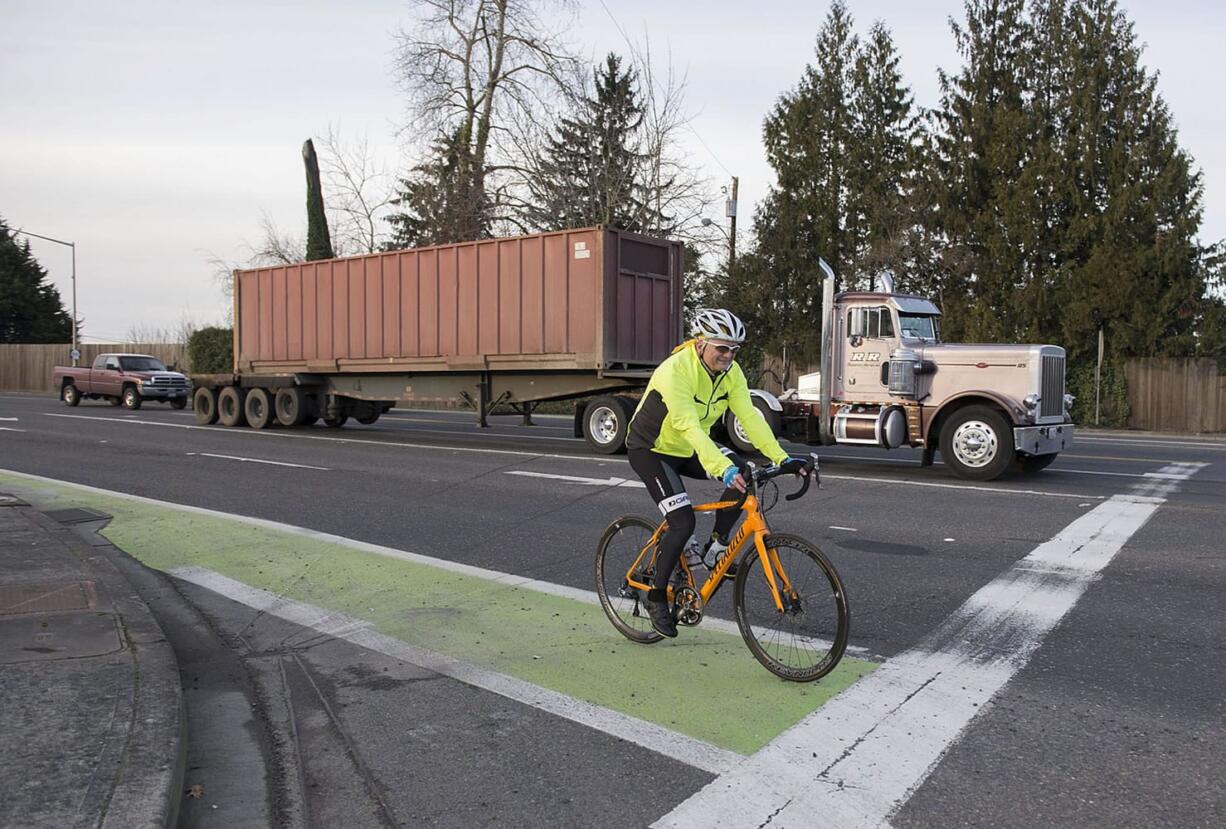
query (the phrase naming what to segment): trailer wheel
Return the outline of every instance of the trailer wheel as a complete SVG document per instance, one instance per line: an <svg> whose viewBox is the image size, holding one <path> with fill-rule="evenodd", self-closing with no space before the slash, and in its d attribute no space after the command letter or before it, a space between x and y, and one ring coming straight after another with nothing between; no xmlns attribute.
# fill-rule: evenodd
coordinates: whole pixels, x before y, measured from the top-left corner
<svg viewBox="0 0 1226 829"><path fill-rule="evenodd" d="M349 415L340 415L336 417L324 417L323 419L326 426L330 428L340 428L346 423L349 418Z"/></svg>
<svg viewBox="0 0 1226 829"><path fill-rule="evenodd" d="M232 427L246 425L244 406L247 390L240 387L234 386L225 386L218 395L217 403L218 419L222 425Z"/></svg>
<svg viewBox="0 0 1226 829"><path fill-rule="evenodd" d="M207 387L196 388L193 398L193 406L196 422L201 425L210 425L218 421L218 405L217 394L215 390Z"/></svg>
<svg viewBox="0 0 1226 829"><path fill-rule="evenodd" d="M170 404L173 409L182 410L186 408L187 402L187 396L170 399Z"/></svg>
<svg viewBox="0 0 1226 829"><path fill-rule="evenodd" d="M746 453L753 453L757 451L734 413L730 409L724 415L724 423L730 441L739 452ZM782 421L779 413L775 411L764 401L755 397L752 404L763 416L773 435L779 436Z"/></svg>
<svg viewBox="0 0 1226 829"><path fill-rule="evenodd" d="M67 406L72 407L78 406L80 402L80 394L78 389L71 383L67 383L62 390L62 397L63 401Z"/></svg>
<svg viewBox="0 0 1226 829"><path fill-rule="evenodd" d="M589 446L595 451L601 454L616 454L624 451L629 422L634 412L633 404L625 398L613 396L601 396L590 402L585 410L582 423L584 436Z"/></svg>
<svg viewBox="0 0 1226 829"><path fill-rule="evenodd" d="M973 480L992 480L1003 474L1015 457L1011 430L1004 416L994 408L984 405L970 405L958 410L949 416L941 428L939 450L945 462L958 477Z"/></svg>
<svg viewBox="0 0 1226 829"><path fill-rule="evenodd" d="M356 407L354 417L357 422L364 425L372 425L378 420L381 414L377 405L368 402L360 404Z"/></svg>
<svg viewBox="0 0 1226 829"><path fill-rule="evenodd" d="M244 411L248 425L256 429L264 429L271 425L275 419L273 411L272 398L268 391L263 388L257 387L249 390L244 403Z"/></svg>
<svg viewBox="0 0 1226 829"><path fill-rule="evenodd" d="M140 393L134 385L126 385L123 389L121 398L124 408L131 410L136 410L140 408L142 403L142 399Z"/></svg>
<svg viewBox="0 0 1226 829"><path fill-rule="evenodd" d="M306 401L304 392L299 386L281 388L277 390L275 398L275 410L277 419L283 426L290 427L298 426L304 423L306 419Z"/></svg>

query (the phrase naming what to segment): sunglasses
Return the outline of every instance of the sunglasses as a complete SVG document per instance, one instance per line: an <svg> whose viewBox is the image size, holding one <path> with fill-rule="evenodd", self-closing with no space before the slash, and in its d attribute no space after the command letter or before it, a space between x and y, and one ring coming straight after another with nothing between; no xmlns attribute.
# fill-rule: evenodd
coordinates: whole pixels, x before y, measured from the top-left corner
<svg viewBox="0 0 1226 829"><path fill-rule="evenodd" d="M726 355L730 354L735 355L741 348L741 346L732 346L711 344L714 349L721 355Z"/></svg>

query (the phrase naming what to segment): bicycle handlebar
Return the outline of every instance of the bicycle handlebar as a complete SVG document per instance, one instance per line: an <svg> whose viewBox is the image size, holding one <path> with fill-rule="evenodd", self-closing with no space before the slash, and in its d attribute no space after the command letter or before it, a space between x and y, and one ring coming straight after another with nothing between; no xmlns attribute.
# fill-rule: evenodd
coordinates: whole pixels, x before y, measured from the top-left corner
<svg viewBox="0 0 1226 829"><path fill-rule="evenodd" d="M750 494L759 486L767 481L785 474L794 474L785 471L780 465L772 465L760 468L756 468L750 463L747 470L743 467L742 474L749 472L746 489L736 503L736 508L740 509ZM796 491L785 496L786 500L793 501L803 497L815 479L820 487L819 459L815 453L810 453L809 458L803 467L810 473L802 477L802 484Z"/></svg>

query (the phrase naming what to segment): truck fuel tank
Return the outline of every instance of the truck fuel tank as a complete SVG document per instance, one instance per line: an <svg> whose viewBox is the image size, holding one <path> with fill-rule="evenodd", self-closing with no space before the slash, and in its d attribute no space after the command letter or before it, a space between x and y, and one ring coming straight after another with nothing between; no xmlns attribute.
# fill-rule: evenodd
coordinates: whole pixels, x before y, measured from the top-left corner
<svg viewBox="0 0 1226 829"><path fill-rule="evenodd" d="M839 408L834 417L834 435L838 443L874 445L889 449L896 448L903 445L907 437L907 420L905 412L901 406L869 407L854 407L850 405L844 405Z"/></svg>

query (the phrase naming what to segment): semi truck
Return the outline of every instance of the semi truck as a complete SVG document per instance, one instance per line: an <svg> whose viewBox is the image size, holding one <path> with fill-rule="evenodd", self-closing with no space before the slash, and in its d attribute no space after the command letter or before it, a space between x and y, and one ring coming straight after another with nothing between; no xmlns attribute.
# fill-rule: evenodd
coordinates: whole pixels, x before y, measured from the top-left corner
<svg viewBox="0 0 1226 829"><path fill-rule="evenodd" d="M317 423L338 429L350 420L369 425L398 402L465 402L474 408L481 426L496 408L508 407L529 422L541 402L584 398L575 416L588 442L599 451L617 451L636 400L624 393L643 389L653 369L682 337L682 244L600 226L563 231L234 271L233 360L230 372L193 376L193 406L198 423L261 429Z"/></svg>
<svg viewBox="0 0 1226 829"><path fill-rule="evenodd" d="M834 293L835 273L825 261L818 261L824 274L819 371L800 376L796 386L777 397L761 389L751 392L756 406L779 437L814 445L851 444L893 449L905 446L922 448L922 465L932 465L936 452L957 476L975 480L993 480L1014 466L1029 474L1045 468L1072 443L1074 427L1069 413L1074 399L1065 393L1065 350L1056 345L952 344L940 341L940 310L928 298L894 292L892 275L884 273L880 291ZM752 448L731 412L725 421L732 443L745 452Z"/></svg>
<svg viewBox="0 0 1226 829"><path fill-rule="evenodd" d="M481 426L500 406L519 413L527 424L541 402L575 400L574 433L600 454L624 452L628 424L653 370L684 337L681 244L602 226L238 271L234 273L233 367L227 374L193 376L196 421L259 429L277 426L371 424L399 401L471 405ZM1072 442L1071 398L1064 393L1065 352L1055 345L954 345L940 341L940 310L927 298L895 292L888 277L879 291L835 293L833 269L819 261L824 274L820 369L779 395L752 390L755 406L780 438L815 445L844 444L922 448L922 464L931 466L936 452L959 477L982 480L997 478L1015 463L1026 473L1041 470ZM743 452L753 450L731 411L722 424L727 439Z"/></svg>

